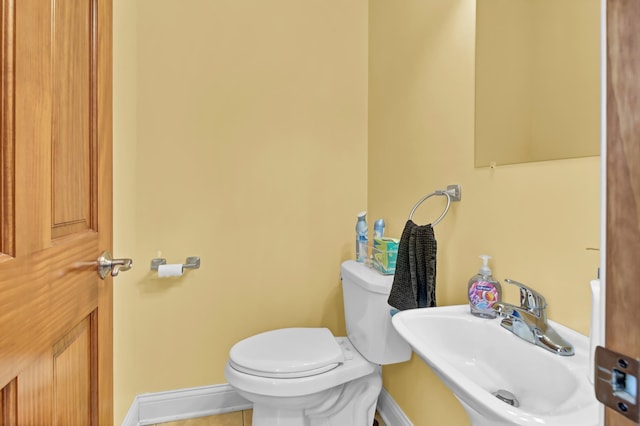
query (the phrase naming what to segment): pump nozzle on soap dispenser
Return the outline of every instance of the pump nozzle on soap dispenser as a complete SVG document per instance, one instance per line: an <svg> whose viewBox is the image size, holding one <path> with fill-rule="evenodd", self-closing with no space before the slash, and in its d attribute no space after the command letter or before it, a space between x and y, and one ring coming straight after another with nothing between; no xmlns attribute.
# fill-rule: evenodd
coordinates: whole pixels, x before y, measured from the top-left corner
<svg viewBox="0 0 640 426"><path fill-rule="evenodd" d="M479 257L483 260L483 264L480 268L479 273L483 275L490 276L492 275L492 272L488 265L488 262L490 258L491 260L491 256L487 255L480 255Z"/></svg>
<svg viewBox="0 0 640 426"><path fill-rule="evenodd" d="M485 318L495 318L497 314L493 308L494 305L501 300L501 295L502 291L500 283L492 276L492 272L488 264L488 260L492 257L488 255L482 255L479 257L483 260L483 264L476 275L471 278L468 284L468 294L470 306L470 311L473 315Z"/></svg>

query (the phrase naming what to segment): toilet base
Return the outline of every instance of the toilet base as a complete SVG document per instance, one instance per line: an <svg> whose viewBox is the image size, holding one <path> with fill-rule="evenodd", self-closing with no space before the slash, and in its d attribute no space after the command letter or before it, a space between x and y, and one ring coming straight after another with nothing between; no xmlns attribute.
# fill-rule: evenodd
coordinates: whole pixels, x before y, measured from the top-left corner
<svg viewBox="0 0 640 426"><path fill-rule="evenodd" d="M243 395L250 400L254 400L252 426L372 426L374 419L377 402L382 386L380 371L368 375L316 394L306 396L290 398L277 398L270 400L263 398L254 398L250 395Z"/></svg>

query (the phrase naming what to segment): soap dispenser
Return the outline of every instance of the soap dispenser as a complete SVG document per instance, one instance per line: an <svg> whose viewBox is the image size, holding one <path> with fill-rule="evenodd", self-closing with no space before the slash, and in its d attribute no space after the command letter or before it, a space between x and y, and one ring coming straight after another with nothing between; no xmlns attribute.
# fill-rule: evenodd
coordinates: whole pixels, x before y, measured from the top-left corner
<svg viewBox="0 0 640 426"><path fill-rule="evenodd" d="M478 274L474 275L470 280L468 284L468 292L470 311L473 315L484 318L495 318L497 314L493 308L494 305L501 300L502 292L500 283L492 277L492 272L487 263L492 256L484 255L479 256L483 260L483 264L480 269Z"/></svg>

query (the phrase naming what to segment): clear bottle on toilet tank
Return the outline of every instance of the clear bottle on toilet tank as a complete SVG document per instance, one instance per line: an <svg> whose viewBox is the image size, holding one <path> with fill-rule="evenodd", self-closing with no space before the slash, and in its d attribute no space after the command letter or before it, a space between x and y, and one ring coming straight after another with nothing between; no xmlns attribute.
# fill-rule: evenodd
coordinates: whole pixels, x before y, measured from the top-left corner
<svg viewBox="0 0 640 426"><path fill-rule="evenodd" d="M355 228L356 232L356 260L359 262L365 262L368 257L368 226L366 220L367 211L363 211L357 214L358 220Z"/></svg>
<svg viewBox="0 0 640 426"><path fill-rule="evenodd" d="M488 260L492 257L487 255L481 255L480 258L483 259L483 264L478 273L471 278L468 284L468 295L471 314L485 318L496 318L496 313L494 309L494 305L501 300L502 292L500 283L492 276L492 272L488 265Z"/></svg>

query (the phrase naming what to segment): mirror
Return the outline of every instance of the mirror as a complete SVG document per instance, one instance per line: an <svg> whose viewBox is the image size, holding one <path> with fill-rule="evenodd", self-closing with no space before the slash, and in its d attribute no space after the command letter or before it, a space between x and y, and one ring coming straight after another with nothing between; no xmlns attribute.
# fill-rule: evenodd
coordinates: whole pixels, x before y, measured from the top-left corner
<svg viewBox="0 0 640 426"><path fill-rule="evenodd" d="M600 0L477 0L476 13L476 62L475 167L600 155Z"/></svg>

